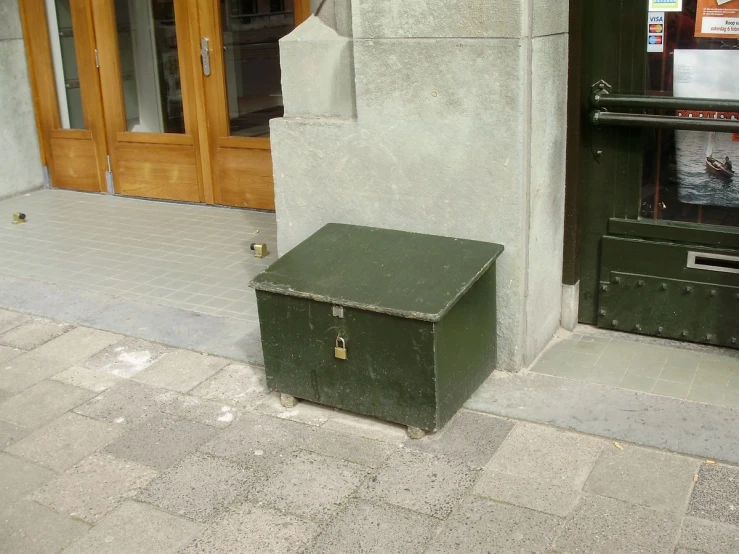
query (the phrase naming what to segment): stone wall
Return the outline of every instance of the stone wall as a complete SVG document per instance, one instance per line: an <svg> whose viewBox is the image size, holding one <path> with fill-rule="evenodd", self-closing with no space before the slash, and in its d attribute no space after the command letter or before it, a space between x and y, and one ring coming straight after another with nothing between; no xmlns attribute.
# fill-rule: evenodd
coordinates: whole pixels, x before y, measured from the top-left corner
<svg viewBox="0 0 739 554"><path fill-rule="evenodd" d="M286 252L327 222L345 222L502 243L507 248L498 265L499 367L513 371L531 363L560 325L567 70L567 3L563 0L479 0L464 3L457 0L325 0L321 11L280 42L286 116L271 123L278 226L278 249ZM341 13L351 14L350 22L342 20Z"/></svg>
<svg viewBox="0 0 739 554"><path fill-rule="evenodd" d="M40 187L43 183L43 178L34 113L17 0L0 0L0 160L0 198L13 195Z"/></svg>

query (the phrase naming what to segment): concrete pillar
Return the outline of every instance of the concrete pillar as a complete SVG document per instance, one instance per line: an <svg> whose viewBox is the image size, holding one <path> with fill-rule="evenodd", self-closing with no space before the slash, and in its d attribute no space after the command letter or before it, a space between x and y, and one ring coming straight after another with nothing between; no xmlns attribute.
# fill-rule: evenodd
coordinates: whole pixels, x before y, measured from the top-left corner
<svg viewBox="0 0 739 554"><path fill-rule="evenodd" d="M498 265L499 367L515 371L531 362L560 326L561 291L567 68L567 3L563 0L479 0L471 3L452 0L333 0L334 9L351 6L351 37L326 24L320 13L280 43L287 116L271 123L278 226L278 249L286 252L327 222L344 222L496 242L507 248ZM347 110L346 91L352 89L355 112ZM339 54L351 48L352 64Z"/></svg>
<svg viewBox="0 0 739 554"><path fill-rule="evenodd" d="M42 186L43 178L34 113L17 0L0 0L0 151L2 155L0 166L0 198L10 196Z"/></svg>

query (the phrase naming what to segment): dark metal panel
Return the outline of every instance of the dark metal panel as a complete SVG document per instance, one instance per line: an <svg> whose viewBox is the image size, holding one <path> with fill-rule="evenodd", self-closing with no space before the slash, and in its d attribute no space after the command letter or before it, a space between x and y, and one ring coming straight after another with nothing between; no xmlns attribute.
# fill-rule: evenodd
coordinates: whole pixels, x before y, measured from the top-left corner
<svg viewBox="0 0 739 554"><path fill-rule="evenodd" d="M331 305L304 299L258 291L257 298L268 387L299 398L427 430L436 430L437 414L434 345L434 324L346 308L343 319L334 317ZM335 341L339 334L346 338L347 360L338 360L334 354Z"/></svg>
<svg viewBox="0 0 739 554"><path fill-rule="evenodd" d="M503 250L502 246L485 242L343 224L328 224L294 249L283 256L253 280L252 285L256 289L371 311L427 321L438 321L494 262Z"/></svg>
<svg viewBox="0 0 739 554"><path fill-rule="evenodd" d="M601 287L598 326L615 330L735 348L739 345L739 319L735 316L739 308L739 287L711 284L703 282L656 277L650 274L636 274L613 271L608 274L609 280L601 282Z"/></svg>
<svg viewBox="0 0 739 554"><path fill-rule="evenodd" d="M732 248L739 248L739 229L731 227L718 227L701 224L643 219L643 220L630 220L613 218L608 223L608 234L686 243L693 243L699 245Z"/></svg>
<svg viewBox="0 0 739 554"><path fill-rule="evenodd" d="M565 208L563 258L563 284L574 285L580 280L580 230L579 201L582 129L584 123L581 108L580 90L582 83L582 32L583 4L582 0L570 0L569 13L568 88L568 116L566 172Z"/></svg>
<svg viewBox="0 0 739 554"><path fill-rule="evenodd" d="M731 250L617 237L603 237L601 279L599 285L599 305L597 322L600 327L704 343L736 347L739 334L739 257ZM735 264L728 262L728 271L701 269L691 266L691 253L708 258L715 254L736 260ZM737 266L737 273L732 273L731 265Z"/></svg>
<svg viewBox="0 0 739 554"><path fill-rule="evenodd" d="M496 365L497 348L496 317L496 268L491 268L471 289L437 326L436 339L437 373L437 384L439 411L439 427L443 426L469 398L492 372Z"/></svg>

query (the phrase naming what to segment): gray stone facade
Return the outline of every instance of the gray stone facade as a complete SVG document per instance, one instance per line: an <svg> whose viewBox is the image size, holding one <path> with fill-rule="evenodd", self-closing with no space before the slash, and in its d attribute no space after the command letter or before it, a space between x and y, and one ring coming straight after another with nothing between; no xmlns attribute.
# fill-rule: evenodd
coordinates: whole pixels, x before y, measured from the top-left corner
<svg viewBox="0 0 739 554"><path fill-rule="evenodd" d="M537 0L480 0L462 3L449 0L325 0L315 15L280 42L286 117L271 121L279 252L284 253L328 222L344 222L496 242L507 248L498 264L499 368L515 370L531 363L560 325L562 298L562 256L565 165L568 26L568 2Z"/></svg>
<svg viewBox="0 0 739 554"><path fill-rule="evenodd" d="M0 0L0 160L0 198L13 195L40 187L44 183L33 107L17 0Z"/></svg>

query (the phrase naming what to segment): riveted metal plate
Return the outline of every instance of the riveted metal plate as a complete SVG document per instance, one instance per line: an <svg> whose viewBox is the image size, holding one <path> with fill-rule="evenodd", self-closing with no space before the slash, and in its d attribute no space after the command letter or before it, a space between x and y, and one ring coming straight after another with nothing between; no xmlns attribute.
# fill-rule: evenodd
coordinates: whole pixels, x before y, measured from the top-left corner
<svg viewBox="0 0 739 554"><path fill-rule="evenodd" d="M599 327L622 331L735 348L739 347L739 287L611 271L600 284L598 320Z"/></svg>

